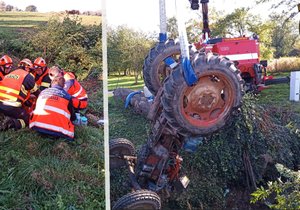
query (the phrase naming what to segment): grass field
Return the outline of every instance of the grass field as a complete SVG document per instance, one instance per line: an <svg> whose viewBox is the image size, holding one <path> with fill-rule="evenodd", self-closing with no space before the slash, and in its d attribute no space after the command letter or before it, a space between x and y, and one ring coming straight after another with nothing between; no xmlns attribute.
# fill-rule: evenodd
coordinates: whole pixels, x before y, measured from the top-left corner
<svg viewBox="0 0 300 210"><path fill-rule="evenodd" d="M55 13L49 13L29 12L1 12L0 15L0 38L3 37L10 37L10 39L16 38L20 37L23 32L26 31L31 30L37 26L40 25L45 24L50 18L55 17L62 18L66 15L65 14ZM91 16L81 15L79 16L82 20L82 24L85 25L94 25L92 24L99 25L101 22L101 17L97 16Z"/></svg>
<svg viewBox="0 0 300 210"><path fill-rule="evenodd" d="M0 15L0 26L3 27L19 28L20 27L24 28L33 27L37 25L37 24L41 24L45 23L52 17L62 17L66 15L63 13L59 13L55 12L51 13L28 12L1 12ZM99 16L95 16L79 15L79 16L82 20L83 25L94 25L92 24L99 25L101 22L101 17Z"/></svg>
<svg viewBox="0 0 300 210"><path fill-rule="evenodd" d="M138 82L139 83L135 84L135 80L134 76L121 76L113 75L108 77L108 90L113 90L117 88L129 88L135 90L139 90L143 89L144 85L144 83L143 79L139 77Z"/></svg>

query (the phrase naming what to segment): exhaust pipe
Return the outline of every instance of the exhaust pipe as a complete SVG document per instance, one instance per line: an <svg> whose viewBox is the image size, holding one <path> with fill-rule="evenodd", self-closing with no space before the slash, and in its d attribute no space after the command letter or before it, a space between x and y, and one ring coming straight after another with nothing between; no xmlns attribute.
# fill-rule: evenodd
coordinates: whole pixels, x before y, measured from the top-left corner
<svg viewBox="0 0 300 210"><path fill-rule="evenodd" d="M265 86L271 85L274 84L278 84L289 83L290 81L290 77L287 76L287 77L278 78L266 80L264 82Z"/></svg>

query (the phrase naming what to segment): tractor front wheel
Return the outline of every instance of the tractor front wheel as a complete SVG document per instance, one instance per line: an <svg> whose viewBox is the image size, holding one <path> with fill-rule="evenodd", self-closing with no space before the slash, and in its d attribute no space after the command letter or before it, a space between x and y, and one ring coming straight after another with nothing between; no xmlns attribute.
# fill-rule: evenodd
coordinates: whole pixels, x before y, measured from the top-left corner
<svg viewBox="0 0 300 210"><path fill-rule="evenodd" d="M135 150L134 146L132 142L126 139L122 138L116 138L118 139L113 139L109 141L109 145L110 161L110 169L113 169L121 167L126 165L126 159L123 158L126 156L135 156Z"/></svg>
<svg viewBox="0 0 300 210"><path fill-rule="evenodd" d="M144 61L143 70L143 75L145 84L150 91L155 96L160 87L162 87L163 81L170 73L173 69L171 67L165 64L165 59L168 58L172 58L174 61L179 62L180 52L180 47L179 43L175 43L174 40L170 39L164 43L160 43L156 44L156 46L152 48L147 56Z"/></svg>
<svg viewBox="0 0 300 210"><path fill-rule="evenodd" d="M242 98L243 86L243 81L238 70L233 63L224 57L215 55L211 53L200 53L195 55L192 61L192 65L198 80L193 86L188 86L185 81L183 75L183 71L180 66L174 71L165 82L164 87L164 92L162 97L163 111L170 126L174 128L179 133L185 136L194 135L205 135L210 134L222 128L228 121L233 110L240 106Z"/></svg>
<svg viewBox="0 0 300 210"><path fill-rule="evenodd" d="M161 203L160 198L155 192L147 190L140 190L133 192L126 195L120 198L115 204L112 209L115 210L122 209L127 210L125 209L132 210L139 210L143 209L148 210L154 210L161 209Z"/></svg>

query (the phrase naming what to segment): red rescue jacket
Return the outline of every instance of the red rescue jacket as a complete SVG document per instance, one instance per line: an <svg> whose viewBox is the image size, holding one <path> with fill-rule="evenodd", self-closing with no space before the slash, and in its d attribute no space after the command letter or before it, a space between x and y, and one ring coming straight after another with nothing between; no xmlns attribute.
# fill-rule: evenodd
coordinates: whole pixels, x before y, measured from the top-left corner
<svg viewBox="0 0 300 210"><path fill-rule="evenodd" d="M36 107L30 120L29 127L40 132L56 136L63 137L69 140L74 140L74 126L71 121L71 113L68 108L71 98L71 97L67 92L62 89L64 88L51 87L41 92L38 98L36 103Z"/></svg>
<svg viewBox="0 0 300 210"><path fill-rule="evenodd" d="M23 85L23 84L25 77L29 74L27 71L20 69L16 69L18 70L13 71L5 76L4 76L3 80L0 81L0 101L8 105L16 107L21 107L24 102L28 99L30 95L30 91L25 89Z"/></svg>
<svg viewBox="0 0 300 210"><path fill-rule="evenodd" d="M78 109L82 109L86 108L88 103L87 102L88 97L86 91L75 78L74 74L70 72L64 72L64 77L66 81L67 84L68 82L68 81L72 80L72 85L66 90L73 98L74 96L73 103L74 107Z"/></svg>

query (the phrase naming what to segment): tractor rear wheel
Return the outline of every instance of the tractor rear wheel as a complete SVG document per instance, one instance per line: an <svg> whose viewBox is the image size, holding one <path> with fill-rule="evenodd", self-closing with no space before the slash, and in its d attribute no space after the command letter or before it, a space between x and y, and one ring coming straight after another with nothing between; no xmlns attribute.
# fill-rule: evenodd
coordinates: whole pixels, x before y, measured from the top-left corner
<svg viewBox="0 0 300 210"><path fill-rule="evenodd" d="M177 130L177 132L185 136L194 135L205 135L210 134L222 128L228 121L234 109L238 108L241 104L243 89L243 81L238 70L231 61L224 57L215 55L211 53L200 53L195 55L192 64L196 75L198 79L197 83L189 87L185 82L182 71L181 66L178 66L164 83L164 92L162 97L163 111L170 126Z"/></svg>
<svg viewBox="0 0 300 210"><path fill-rule="evenodd" d="M116 138L118 139L113 139L109 141L109 145L110 161L110 169L113 169L121 167L126 165L126 160L122 157L127 156L135 156L135 150L134 146L132 142L126 139L122 138Z"/></svg>
<svg viewBox="0 0 300 210"><path fill-rule="evenodd" d="M141 210L139 209L152 210L161 209L161 203L160 198L155 192L147 190L140 190L133 192L126 195L120 198L113 207L112 209L115 210L120 209Z"/></svg>
<svg viewBox="0 0 300 210"><path fill-rule="evenodd" d="M152 48L147 56L144 61L143 70L143 75L145 84L152 94L155 95L160 87L162 87L162 84L165 78L169 75L172 70L173 69L165 64L164 60L169 57L173 58L176 62L178 62L180 55L180 47L179 43L175 43L175 41L171 39L169 39L164 43L160 43L156 44L156 46Z"/></svg>

